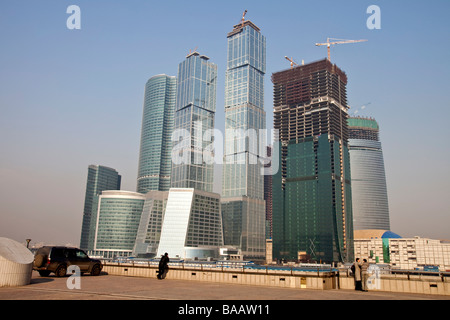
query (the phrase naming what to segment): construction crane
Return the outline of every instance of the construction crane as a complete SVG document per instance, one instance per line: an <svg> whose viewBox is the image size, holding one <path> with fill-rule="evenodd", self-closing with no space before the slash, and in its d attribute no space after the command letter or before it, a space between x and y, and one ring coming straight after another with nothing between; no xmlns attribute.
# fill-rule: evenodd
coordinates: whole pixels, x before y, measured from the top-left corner
<svg viewBox="0 0 450 320"><path fill-rule="evenodd" d="M198 47L194 47L196 48L194 50L190 49L188 55L186 56L190 56L190 55L197 52Z"/></svg>
<svg viewBox="0 0 450 320"><path fill-rule="evenodd" d="M295 66L293 65L298 66L298 65L293 59L286 56L285 55L285 59L289 61L290 61L291 65L291 69L292 68L294 67ZM304 60L302 60L302 65L304 65Z"/></svg>
<svg viewBox="0 0 450 320"><path fill-rule="evenodd" d="M298 66L298 65L297 63L293 61L293 59L286 56L285 55L285 59L289 61L290 61L291 65L291 69L292 68L295 66L293 65Z"/></svg>
<svg viewBox="0 0 450 320"><path fill-rule="evenodd" d="M364 39L360 40L350 40L331 38L327 38L327 42L325 43L316 43L316 46L322 46L326 45L328 50L328 60L331 61L330 54L330 49L331 45L340 44L352 43L363 42L368 41Z"/></svg>
<svg viewBox="0 0 450 320"><path fill-rule="evenodd" d="M247 11L246 9L243 13L241 21L241 26L243 27L245 21L245 17L247 13Z"/></svg>

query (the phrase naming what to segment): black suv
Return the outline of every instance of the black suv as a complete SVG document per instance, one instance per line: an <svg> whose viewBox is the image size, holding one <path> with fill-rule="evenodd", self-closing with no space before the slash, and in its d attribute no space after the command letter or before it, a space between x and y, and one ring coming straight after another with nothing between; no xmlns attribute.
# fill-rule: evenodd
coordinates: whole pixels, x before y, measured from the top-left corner
<svg viewBox="0 0 450 320"><path fill-rule="evenodd" d="M85 272L95 276L99 275L103 267L103 266L100 260L92 259L82 250L75 248L52 246L45 246L38 249L35 255L33 270L38 271L41 276L47 276L53 271L57 277L65 277L68 266L75 265L80 268L81 273Z"/></svg>

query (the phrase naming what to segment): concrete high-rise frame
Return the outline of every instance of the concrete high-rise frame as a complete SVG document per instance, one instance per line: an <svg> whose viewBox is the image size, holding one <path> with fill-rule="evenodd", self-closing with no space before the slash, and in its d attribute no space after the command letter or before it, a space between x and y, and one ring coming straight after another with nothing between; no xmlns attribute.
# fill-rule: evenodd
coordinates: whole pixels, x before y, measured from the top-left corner
<svg viewBox="0 0 450 320"><path fill-rule="evenodd" d="M239 248L244 258L259 258L264 257L265 247L265 222L264 177L261 172L262 165L258 153L259 141L253 138L257 138L261 129L265 129L264 92L264 77L266 70L266 39L261 33L259 28L250 21L243 21L227 34L228 49L225 91L225 134L222 197L222 214L224 229L224 244Z"/></svg>
<svg viewBox="0 0 450 320"><path fill-rule="evenodd" d="M312 260L326 262L341 262L353 260L353 229L349 153L348 149L347 106L346 90L347 76L338 67L326 59L275 73L271 76L274 86L274 128L279 130L279 153L280 169L273 177L273 249L275 258L297 259L299 251L306 251Z"/></svg>

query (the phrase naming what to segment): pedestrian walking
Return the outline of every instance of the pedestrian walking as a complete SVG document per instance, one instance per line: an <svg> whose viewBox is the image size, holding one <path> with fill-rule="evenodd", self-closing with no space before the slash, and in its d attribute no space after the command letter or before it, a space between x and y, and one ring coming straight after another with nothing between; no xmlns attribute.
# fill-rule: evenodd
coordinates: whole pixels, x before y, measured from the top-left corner
<svg viewBox="0 0 450 320"><path fill-rule="evenodd" d="M161 280L165 278L167 274L169 268L168 266L169 258L168 253L165 253L161 258L159 265L158 271L157 278Z"/></svg>

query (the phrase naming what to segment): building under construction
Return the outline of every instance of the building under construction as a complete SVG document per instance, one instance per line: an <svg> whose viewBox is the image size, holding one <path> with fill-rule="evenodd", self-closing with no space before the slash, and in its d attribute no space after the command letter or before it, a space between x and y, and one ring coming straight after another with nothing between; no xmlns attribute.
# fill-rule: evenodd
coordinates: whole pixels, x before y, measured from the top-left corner
<svg viewBox="0 0 450 320"><path fill-rule="evenodd" d="M372 118L356 117L350 117L348 120L349 132L349 150L351 158L352 194L354 230L362 230L367 229L390 230L390 224L388 198L384 160L381 142L379 138L379 126L376 120Z"/></svg>
<svg viewBox="0 0 450 320"><path fill-rule="evenodd" d="M280 170L273 177L273 249L275 258L295 259L300 251L306 252L312 260L326 262L344 262L353 260L353 232L349 153L348 148L347 102L346 93L347 75L330 61L325 59L272 74L272 80L274 87L274 129L279 129L279 152Z"/></svg>

